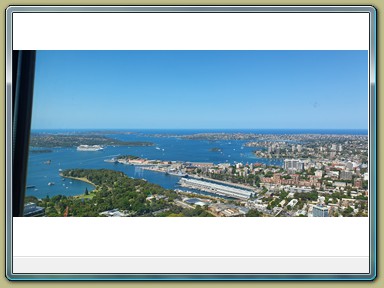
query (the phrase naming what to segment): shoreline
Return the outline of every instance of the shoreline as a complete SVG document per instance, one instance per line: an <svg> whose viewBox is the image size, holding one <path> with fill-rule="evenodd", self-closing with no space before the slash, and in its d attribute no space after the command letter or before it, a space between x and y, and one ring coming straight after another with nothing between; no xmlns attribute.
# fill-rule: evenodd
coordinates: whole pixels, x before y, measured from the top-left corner
<svg viewBox="0 0 384 288"><path fill-rule="evenodd" d="M59 175L64 178L66 178L76 180L87 183L93 186L94 186L95 190L97 186L97 185L87 179L88 178L81 177L65 176L61 173ZM80 193L79 195L81 195Z"/></svg>

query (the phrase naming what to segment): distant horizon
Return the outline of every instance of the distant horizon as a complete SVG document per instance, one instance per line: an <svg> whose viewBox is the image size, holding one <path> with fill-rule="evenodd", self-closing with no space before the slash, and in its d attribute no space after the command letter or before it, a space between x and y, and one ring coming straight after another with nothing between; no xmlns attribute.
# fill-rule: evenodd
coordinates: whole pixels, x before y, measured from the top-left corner
<svg viewBox="0 0 384 288"><path fill-rule="evenodd" d="M31 131L38 130L88 130L98 131L102 130L111 131L121 131L144 130L198 130L202 131L206 130L227 131L236 131L241 130L245 131L266 130L272 131L275 130L303 130L324 131L329 130L340 131L349 130L356 131L358 130L363 131L367 131L370 129L358 128L31 128Z"/></svg>

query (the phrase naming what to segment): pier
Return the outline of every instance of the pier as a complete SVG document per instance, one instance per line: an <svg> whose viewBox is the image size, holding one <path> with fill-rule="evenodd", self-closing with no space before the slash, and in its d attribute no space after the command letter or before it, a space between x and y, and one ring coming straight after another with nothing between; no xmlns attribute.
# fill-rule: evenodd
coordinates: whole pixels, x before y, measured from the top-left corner
<svg viewBox="0 0 384 288"><path fill-rule="evenodd" d="M201 180L185 178L181 178L179 182L181 186L200 190L216 194L234 198L242 200L247 200L253 195L252 191L237 188L224 185L217 184Z"/></svg>

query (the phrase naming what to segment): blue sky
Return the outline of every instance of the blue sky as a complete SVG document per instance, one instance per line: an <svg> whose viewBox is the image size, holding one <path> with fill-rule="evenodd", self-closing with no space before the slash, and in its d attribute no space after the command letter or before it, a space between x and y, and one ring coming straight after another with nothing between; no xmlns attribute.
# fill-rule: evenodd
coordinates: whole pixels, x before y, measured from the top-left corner
<svg viewBox="0 0 384 288"><path fill-rule="evenodd" d="M37 55L32 123L32 129L120 129L167 128L234 129L238 128L249 129L354 129L368 129L368 51L362 51L38 51Z"/></svg>

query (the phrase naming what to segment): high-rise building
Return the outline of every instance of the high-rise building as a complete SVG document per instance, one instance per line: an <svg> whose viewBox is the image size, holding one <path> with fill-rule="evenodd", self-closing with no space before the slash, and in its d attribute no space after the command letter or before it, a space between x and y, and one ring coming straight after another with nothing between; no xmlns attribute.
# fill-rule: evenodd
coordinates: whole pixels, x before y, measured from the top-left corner
<svg viewBox="0 0 384 288"><path fill-rule="evenodd" d="M284 169L288 171L302 171L304 168L304 164L301 160L295 159L285 159L284 162Z"/></svg>
<svg viewBox="0 0 384 288"><path fill-rule="evenodd" d="M329 216L328 212L328 208L327 206L319 205L315 205L314 207L313 205L313 209L312 211L313 217L327 217Z"/></svg>

